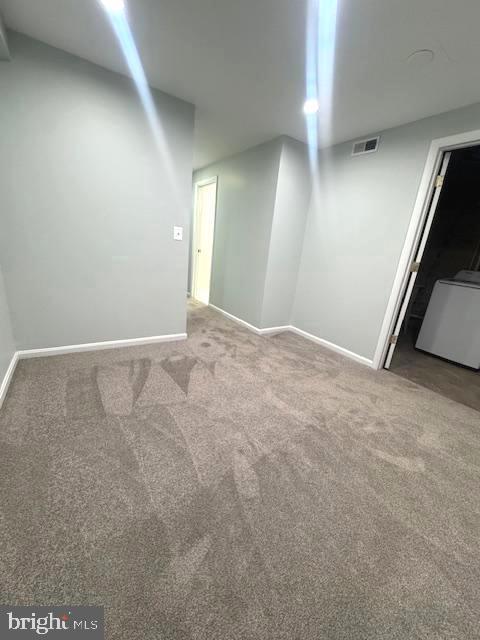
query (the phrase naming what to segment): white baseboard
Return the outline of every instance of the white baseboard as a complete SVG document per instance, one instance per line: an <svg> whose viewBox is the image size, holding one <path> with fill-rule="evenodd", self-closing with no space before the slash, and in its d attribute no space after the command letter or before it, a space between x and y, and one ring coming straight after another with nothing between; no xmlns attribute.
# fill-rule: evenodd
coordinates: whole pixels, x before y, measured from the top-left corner
<svg viewBox="0 0 480 640"><path fill-rule="evenodd" d="M258 335L272 335L287 331L290 331L311 341L346 357L369 367L373 367L373 361L328 341L300 329L291 325L265 328L261 329L235 316L212 304L208 304L211 308L233 321L243 326Z"/></svg>
<svg viewBox="0 0 480 640"><path fill-rule="evenodd" d="M369 367L373 367L373 361L365 357L355 353L335 344L304 331L292 325L289 330L328 349L340 354L346 357Z"/></svg>
<svg viewBox="0 0 480 640"><path fill-rule="evenodd" d="M291 328L287 325L283 326L263 328L259 328L247 322L212 304L209 304L208 306L233 321L243 326L258 335L270 335L283 332L288 330Z"/></svg>
<svg viewBox="0 0 480 640"><path fill-rule="evenodd" d="M17 352L18 358L22 359L44 357L67 354L118 348L135 346L183 340L187 338L187 333L175 334L156 336L129 339L71 345L56 347L26 350L21 350Z"/></svg>
<svg viewBox="0 0 480 640"><path fill-rule="evenodd" d="M19 350L14 354L0 387L0 409L5 398L17 364L18 360L23 359L43 357L93 351L176 341L184 340L188 337L186 333L129 339L81 344L28 350ZM263 336L272 335L287 331L290 331L344 356L370 367L374 366L373 361L328 341L290 325L264 328L259 328L210 303L211 308L233 321L243 326L258 335Z"/></svg>
<svg viewBox="0 0 480 640"><path fill-rule="evenodd" d="M26 350L20 350L14 353L11 361L0 387L0 408L1 408L13 376L17 363L20 359L24 359L44 357L59 355L93 351L118 348L184 340L188 337L186 333L174 334L130 339L71 345L56 347Z"/></svg>
<svg viewBox="0 0 480 640"><path fill-rule="evenodd" d="M259 335L273 335L287 331L288 331L292 330L290 325L283 325L285 326L267 327L269 328L258 329L259 333Z"/></svg>
<svg viewBox="0 0 480 640"><path fill-rule="evenodd" d="M8 368L2 382L0 386L0 409L2 406L5 398L11 381L17 364L19 359L17 351L15 352L12 358Z"/></svg>

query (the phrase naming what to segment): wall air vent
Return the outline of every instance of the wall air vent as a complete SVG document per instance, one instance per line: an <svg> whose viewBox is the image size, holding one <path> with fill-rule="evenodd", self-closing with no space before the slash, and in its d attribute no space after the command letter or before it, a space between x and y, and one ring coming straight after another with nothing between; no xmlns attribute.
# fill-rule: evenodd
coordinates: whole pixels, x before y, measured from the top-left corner
<svg viewBox="0 0 480 640"><path fill-rule="evenodd" d="M376 152L379 144L380 136L372 138L358 141L353 144L353 148L352 153L353 156Z"/></svg>

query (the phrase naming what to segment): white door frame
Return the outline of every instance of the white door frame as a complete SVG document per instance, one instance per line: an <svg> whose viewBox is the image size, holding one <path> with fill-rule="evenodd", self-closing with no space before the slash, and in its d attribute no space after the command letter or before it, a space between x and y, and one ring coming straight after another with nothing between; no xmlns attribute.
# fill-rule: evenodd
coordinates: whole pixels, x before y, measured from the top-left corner
<svg viewBox="0 0 480 640"><path fill-rule="evenodd" d="M450 160L452 152L448 151L442 155L441 167L438 173L438 178L435 182L433 194L421 235L420 241L417 249L415 253L414 261L415 269L409 268L408 280L399 313L397 316L393 331L391 335L394 340L389 340L389 345L384 363L384 368L389 369L396 346L398 337L400 333L410 301L420 266L436 212Z"/></svg>
<svg viewBox="0 0 480 640"><path fill-rule="evenodd" d="M195 300L195 287L197 264L198 250L198 230L197 217L198 195L199 188L211 184L216 184L215 195L214 230L214 236L212 240L212 261L210 267L210 276L213 262L213 258L215 239L215 229L218 192L218 176L213 176L208 178L197 181L194 185L194 205L192 244L192 261L191 284L191 295ZM210 296L210 285L209 287L209 298Z"/></svg>
<svg viewBox="0 0 480 640"><path fill-rule="evenodd" d="M392 335L409 280L410 272L410 266L416 254L422 237L422 233L429 210L437 176L439 172L444 152L480 144L480 129L432 140L410 222L403 247L381 329L373 361L373 368L378 369L383 368L389 347L390 336Z"/></svg>

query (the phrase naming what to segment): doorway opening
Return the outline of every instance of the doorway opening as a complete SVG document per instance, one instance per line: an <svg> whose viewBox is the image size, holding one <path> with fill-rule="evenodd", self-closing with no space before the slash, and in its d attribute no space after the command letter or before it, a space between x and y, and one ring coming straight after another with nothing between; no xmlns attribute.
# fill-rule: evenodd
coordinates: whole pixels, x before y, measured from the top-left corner
<svg viewBox="0 0 480 640"><path fill-rule="evenodd" d="M217 193L217 176L195 183L192 255L192 285L191 290L193 299L205 305L209 305L210 295L214 240Z"/></svg>
<svg viewBox="0 0 480 640"><path fill-rule="evenodd" d="M480 145L444 152L414 258L411 264L409 279L396 321L384 366L397 374L480 411L480 194L478 187L480 180Z"/></svg>

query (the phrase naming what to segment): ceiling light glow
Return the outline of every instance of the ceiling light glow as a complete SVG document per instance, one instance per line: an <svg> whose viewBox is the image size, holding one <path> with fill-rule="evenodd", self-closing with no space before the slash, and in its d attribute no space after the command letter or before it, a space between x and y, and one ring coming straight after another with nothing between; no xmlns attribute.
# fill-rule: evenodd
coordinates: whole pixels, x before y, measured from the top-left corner
<svg viewBox="0 0 480 640"><path fill-rule="evenodd" d="M98 0L99 4L105 9L105 15L118 41L131 77L136 88L152 135L152 140L157 149L162 168L169 180L176 202L176 208L184 209L185 205L183 196L180 191L177 175L173 165L173 158L165 133L160 115L149 85L128 19L128 7L127 0Z"/></svg>
<svg viewBox="0 0 480 640"><path fill-rule="evenodd" d="M124 0L101 0L101 4L103 5L105 9L111 13L122 13L125 9L125 4Z"/></svg>
<svg viewBox="0 0 480 640"><path fill-rule="evenodd" d="M312 115L318 113L320 107L319 102L316 98L311 98L306 100L303 106L303 112L307 115Z"/></svg>

